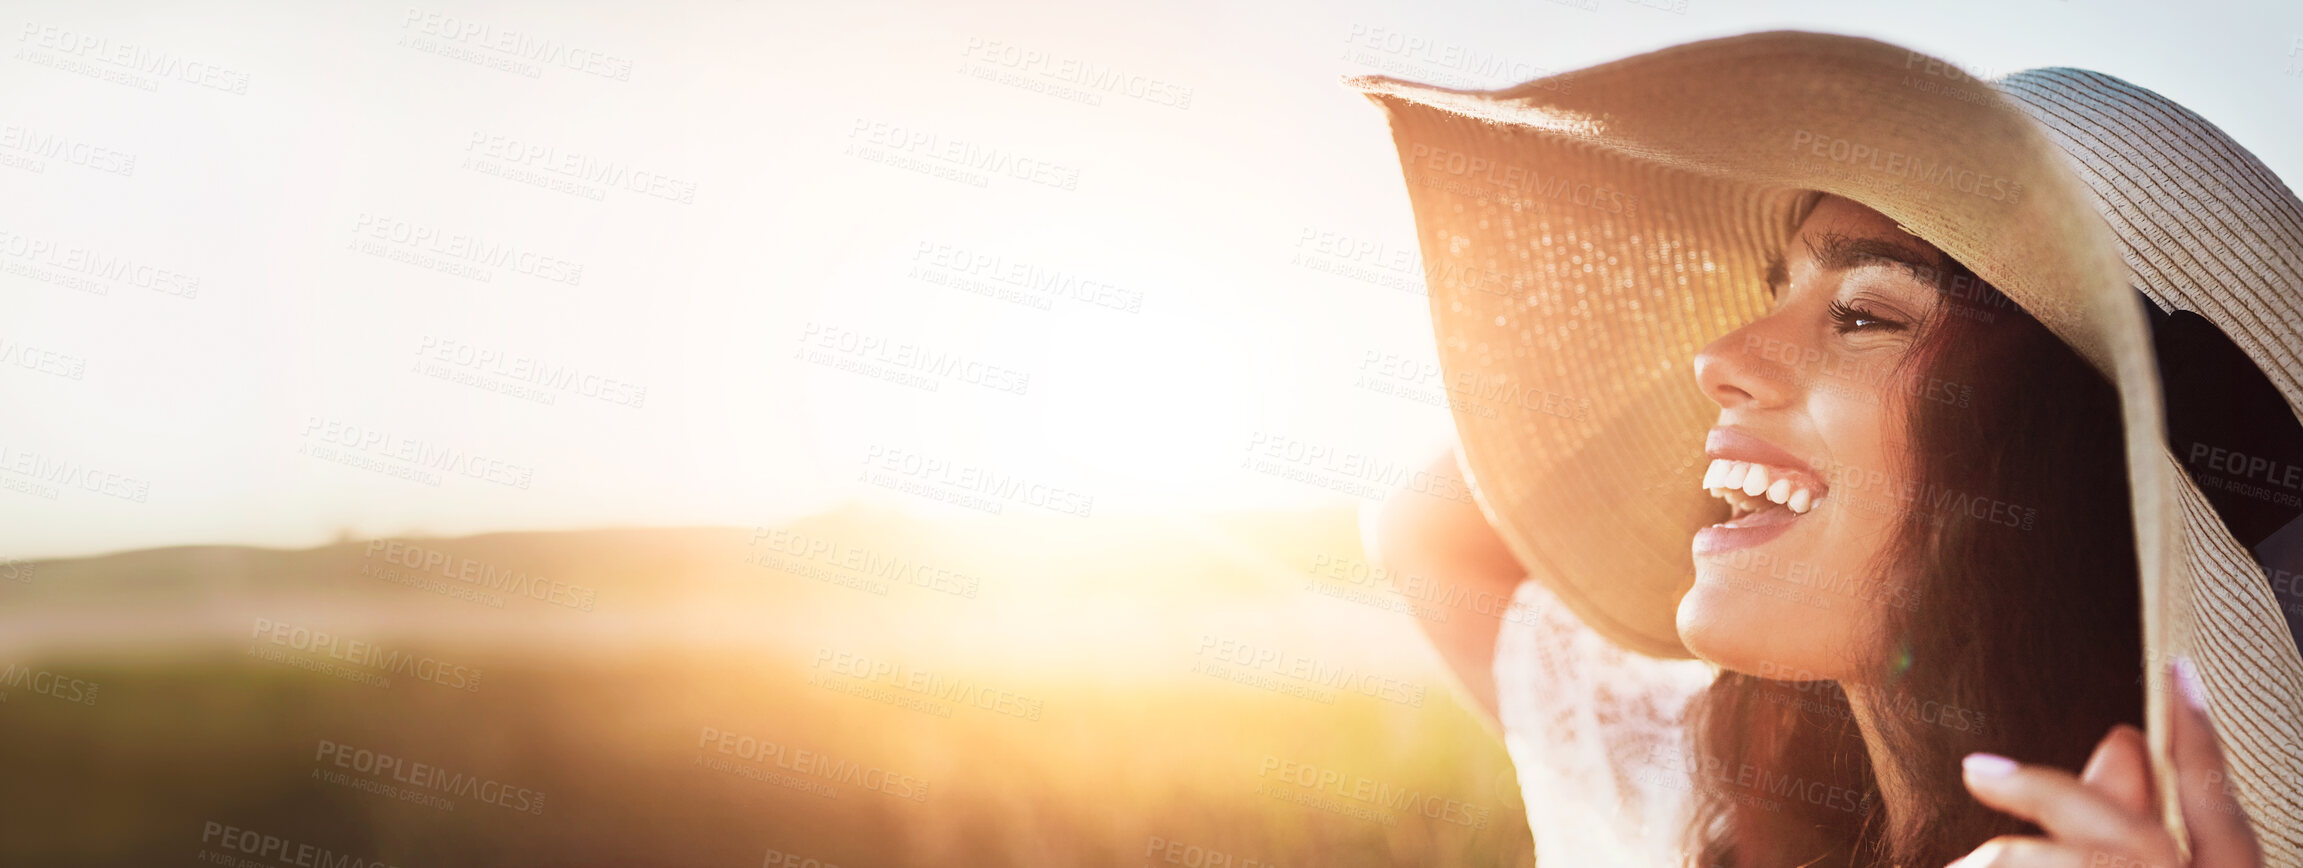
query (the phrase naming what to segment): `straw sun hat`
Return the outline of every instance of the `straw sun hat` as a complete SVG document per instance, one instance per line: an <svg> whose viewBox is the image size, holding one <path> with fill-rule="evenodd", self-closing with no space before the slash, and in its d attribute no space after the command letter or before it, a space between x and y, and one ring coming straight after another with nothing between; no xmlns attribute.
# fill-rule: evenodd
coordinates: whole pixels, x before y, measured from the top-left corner
<svg viewBox="0 0 2303 868"><path fill-rule="evenodd" d="M2296 408L2303 397L2303 207L2278 178L2211 124L2160 96L2105 75L2068 69L2034 70L1985 84L1936 59L1870 39L1779 31L1693 43L1490 92L1457 91L1371 75L1345 81L1385 109L1398 149L1425 263L1440 360L1452 396L1461 456L1482 508L1521 563L1609 639L1651 656L1689 657L1674 630L1676 603L1692 582L1691 533L1716 518L1717 502L1701 490L1704 435L1718 413L1689 373L1698 349L1766 312L1764 270L1821 191L1861 202L1938 247L2039 319L2114 383L2121 394L2144 603L2148 721L2166 720L2168 656L2194 660L2224 742L2229 773L2272 865L2303 865L2303 661L2258 555L2298 541L2276 533L2294 518ZM2169 823L2180 830L2170 775L2159 775ZM2165 768L2165 727L2151 726L2151 755Z"/></svg>

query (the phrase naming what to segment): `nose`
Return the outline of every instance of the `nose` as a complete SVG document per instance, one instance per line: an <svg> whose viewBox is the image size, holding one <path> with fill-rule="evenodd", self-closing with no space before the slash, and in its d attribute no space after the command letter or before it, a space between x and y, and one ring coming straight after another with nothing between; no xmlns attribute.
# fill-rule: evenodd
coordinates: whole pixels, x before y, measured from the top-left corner
<svg viewBox="0 0 2303 868"><path fill-rule="evenodd" d="M1770 316L1748 324L1717 339L1700 351L1694 359L1694 371L1699 388L1712 400L1724 409L1768 409L1788 405L1798 388L1795 368L1783 360L1801 358L1801 349L1793 343L1769 335Z"/></svg>

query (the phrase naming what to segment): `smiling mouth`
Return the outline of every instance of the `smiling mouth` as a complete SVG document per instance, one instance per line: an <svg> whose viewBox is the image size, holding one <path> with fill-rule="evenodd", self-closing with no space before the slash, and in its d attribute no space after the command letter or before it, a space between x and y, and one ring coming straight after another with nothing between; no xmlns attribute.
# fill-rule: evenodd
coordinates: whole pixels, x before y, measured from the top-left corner
<svg viewBox="0 0 2303 868"><path fill-rule="evenodd" d="M1823 503L1823 496L1799 471L1757 463L1720 458L1713 460L1705 474L1702 485L1711 495L1728 503L1731 508L1729 519L1715 526L1733 528L1766 526L1786 523L1810 512Z"/></svg>

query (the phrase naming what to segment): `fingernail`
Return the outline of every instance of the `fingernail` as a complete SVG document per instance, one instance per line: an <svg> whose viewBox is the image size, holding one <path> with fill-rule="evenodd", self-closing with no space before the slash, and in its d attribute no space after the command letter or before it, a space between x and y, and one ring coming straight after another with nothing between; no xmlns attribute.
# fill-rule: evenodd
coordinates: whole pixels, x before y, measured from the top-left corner
<svg viewBox="0 0 2303 868"><path fill-rule="evenodd" d="M1971 868L1990 865L1998 855L2003 846L1999 840L1995 839L1987 842L1982 846L1955 862L1950 864L1947 868Z"/></svg>
<svg viewBox="0 0 2303 868"><path fill-rule="evenodd" d="M1980 778L1996 778L2005 776L2014 772L2018 766L2016 762L2008 758L1994 754L1977 752L1969 754L1963 759L1963 769L1967 774Z"/></svg>
<svg viewBox="0 0 2303 868"><path fill-rule="evenodd" d="M2173 659L2172 667L2178 692L2186 703L2194 710L2204 712L2206 708L2204 691L2198 674L2193 664L2187 657L2178 656Z"/></svg>

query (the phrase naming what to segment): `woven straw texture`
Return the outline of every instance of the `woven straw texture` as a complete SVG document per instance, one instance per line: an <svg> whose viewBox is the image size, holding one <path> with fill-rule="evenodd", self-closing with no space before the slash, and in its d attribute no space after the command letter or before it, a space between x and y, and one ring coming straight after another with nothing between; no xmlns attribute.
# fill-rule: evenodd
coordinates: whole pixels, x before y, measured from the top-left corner
<svg viewBox="0 0 2303 868"><path fill-rule="evenodd" d="M2303 323L2303 203L2270 171L2213 124L2157 94L2105 74L2071 69L2040 69L2018 73L1997 82L2065 151L2117 237L2134 285L2164 309L2192 310L2204 314L2246 351L2293 407L2303 406L2303 357L2295 348ZM2257 823L2271 865L2303 862L2303 731L2303 669L2258 566L2226 531L2196 487L2182 486L2189 587L2162 584L2160 606L2187 608L2189 617L2177 619L2190 635L2170 638L2170 647L2197 660L2226 741L2239 738L2284 750L2257 749L2226 758L2242 802Z"/></svg>

